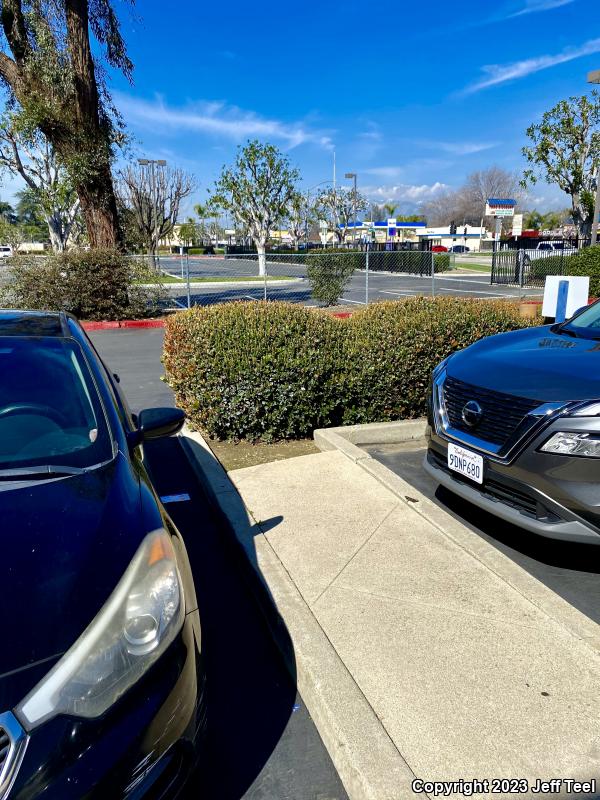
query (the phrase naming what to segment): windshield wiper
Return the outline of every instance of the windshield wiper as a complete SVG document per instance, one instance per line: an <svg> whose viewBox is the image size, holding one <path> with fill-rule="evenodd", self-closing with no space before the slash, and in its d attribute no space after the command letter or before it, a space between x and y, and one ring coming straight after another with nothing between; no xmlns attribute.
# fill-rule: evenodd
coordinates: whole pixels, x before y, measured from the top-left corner
<svg viewBox="0 0 600 800"><path fill-rule="evenodd" d="M9 469L0 469L0 480L29 479L41 479L58 477L81 474L86 471L84 468L65 465L43 465L39 466L21 467Z"/></svg>
<svg viewBox="0 0 600 800"><path fill-rule="evenodd" d="M565 323L563 323L557 332L566 334L574 338L582 338L576 332L569 328L565 327Z"/></svg>

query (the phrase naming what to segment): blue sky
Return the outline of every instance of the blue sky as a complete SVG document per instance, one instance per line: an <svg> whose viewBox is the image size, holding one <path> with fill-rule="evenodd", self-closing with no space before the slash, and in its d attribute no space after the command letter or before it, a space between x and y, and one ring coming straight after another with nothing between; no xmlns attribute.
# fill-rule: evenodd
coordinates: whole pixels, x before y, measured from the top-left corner
<svg viewBox="0 0 600 800"><path fill-rule="evenodd" d="M441 188L458 186L469 172L495 164L510 170L522 170L521 148L526 127L560 99L587 91L586 72L600 66L600 26L597 21L597 5L589 0L497 0L489 5L471 0L454 5L433 0L426 4L374 4L325 0L288 4L265 0L257 5L233 0L225 4L182 0L170 7L156 0L139 1L133 17L125 2L119 6L123 29L135 68L133 86L118 74L111 78L115 99L133 134L135 154L164 159L195 173L200 187L194 200L202 199L223 165L234 158L236 146L250 137L271 141L284 150L303 175L305 188L331 178L334 148L339 180L346 171L358 172L359 187L374 201L396 201L400 211L410 211ZM545 208L567 206L567 198L554 189L540 184L532 193L530 205Z"/></svg>

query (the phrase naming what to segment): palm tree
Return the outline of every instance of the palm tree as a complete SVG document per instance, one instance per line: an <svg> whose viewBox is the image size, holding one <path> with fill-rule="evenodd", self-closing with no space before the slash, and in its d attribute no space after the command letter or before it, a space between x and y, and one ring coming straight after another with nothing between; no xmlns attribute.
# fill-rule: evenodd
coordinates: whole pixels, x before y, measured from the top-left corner
<svg viewBox="0 0 600 800"><path fill-rule="evenodd" d="M392 218L398 206L396 204L388 203L383 205L383 207L386 212L388 216L388 218Z"/></svg>

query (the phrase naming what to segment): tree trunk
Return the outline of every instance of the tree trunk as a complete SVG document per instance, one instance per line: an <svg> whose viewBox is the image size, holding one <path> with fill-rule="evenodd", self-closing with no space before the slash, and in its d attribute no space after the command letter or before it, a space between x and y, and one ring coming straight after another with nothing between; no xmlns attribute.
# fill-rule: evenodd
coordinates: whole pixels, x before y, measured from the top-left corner
<svg viewBox="0 0 600 800"><path fill-rule="evenodd" d="M60 224L54 217L50 216L46 220L48 226L49 236L52 248L54 252L63 252L66 248L66 243L63 237L63 232Z"/></svg>
<svg viewBox="0 0 600 800"><path fill-rule="evenodd" d="M266 251L265 244L261 243L257 243L258 262L259 266L259 276L266 276Z"/></svg>
<svg viewBox="0 0 600 800"><path fill-rule="evenodd" d="M109 165L105 164L93 178L76 186L77 194L80 200L81 208L88 234L89 243L92 248L115 248L121 245L121 234L119 226L116 200Z"/></svg>

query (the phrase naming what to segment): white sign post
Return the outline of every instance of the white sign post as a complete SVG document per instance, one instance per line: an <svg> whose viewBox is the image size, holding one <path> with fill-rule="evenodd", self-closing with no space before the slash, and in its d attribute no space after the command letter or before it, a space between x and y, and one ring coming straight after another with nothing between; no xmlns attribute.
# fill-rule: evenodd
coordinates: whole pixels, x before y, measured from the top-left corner
<svg viewBox="0 0 600 800"><path fill-rule="evenodd" d="M486 205L485 215L490 216L504 218L509 218L514 216L514 210L515 206L501 205L496 206L492 203L494 202L489 199Z"/></svg>
<svg viewBox="0 0 600 800"><path fill-rule="evenodd" d="M583 276L554 276L546 276L542 310L542 315L562 321L569 318L580 308L588 304L589 296L589 277ZM566 283L566 299L564 293ZM563 315L563 319L557 318Z"/></svg>
<svg viewBox="0 0 600 800"><path fill-rule="evenodd" d="M512 235L516 238L522 235L523 223L523 214L516 214L513 216L512 229Z"/></svg>

